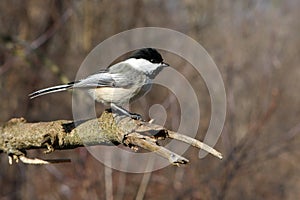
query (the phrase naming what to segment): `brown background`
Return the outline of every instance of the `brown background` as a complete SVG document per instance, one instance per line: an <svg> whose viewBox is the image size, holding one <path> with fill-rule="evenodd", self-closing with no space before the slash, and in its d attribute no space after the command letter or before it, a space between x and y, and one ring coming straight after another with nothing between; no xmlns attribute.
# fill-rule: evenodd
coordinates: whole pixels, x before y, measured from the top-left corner
<svg viewBox="0 0 300 200"><path fill-rule="evenodd" d="M71 158L73 163L42 166L30 166L19 163L9 167L6 155L0 154L0 199L112 199L132 199L136 197L141 186L145 186L145 193L140 190L145 199L295 199L300 196L300 175L299 162L300 102L299 61L300 45L299 0L273 1L246 0L242 1L194 1L190 0L178 1L148 1L144 0L124 1L70 1L2 0L0 6L0 120L4 122L13 117L24 117L29 121L49 121L57 119L72 119L71 94L61 93L29 101L28 94L37 89L74 79L78 68L85 57L98 43L115 34L135 27L154 26L170 28L184 33L196 40L205 47L218 66L224 80L227 96L227 114L222 136L216 147L223 152L225 158L221 161L211 156L198 160L198 150L191 148L184 154L192 162L186 166L179 168L172 166L147 174L150 178L148 183L143 174L131 174L109 169L95 159L83 148L43 155L41 151L29 151L30 156L53 158ZM201 115L200 127L197 138L202 139L209 123L210 115L210 102L209 95L201 77L190 67L186 61L167 52L163 52L165 58L189 80L198 93ZM134 110L147 117L147 109L153 104L159 103L166 107L168 115L166 126L176 130L179 116L177 103L165 88L154 87L150 93L132 106ZM104 109L100 105L98 110Z"/></svg>

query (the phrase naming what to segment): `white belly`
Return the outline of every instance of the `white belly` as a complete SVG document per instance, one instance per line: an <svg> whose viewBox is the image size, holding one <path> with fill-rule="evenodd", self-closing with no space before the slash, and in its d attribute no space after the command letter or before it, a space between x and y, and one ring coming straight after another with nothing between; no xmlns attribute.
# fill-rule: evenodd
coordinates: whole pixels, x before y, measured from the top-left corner
<svg viewBox="0 0 300 200"><path fill-rule="evenodd" d="M111 103L114 103L121 106L125 104L129 103L130 99L138 93L139 92L135 89L131 88L115 88L105 87L102 87L98 88L89 90L90 95L97 101L103 103L107 105Z"/></svg>

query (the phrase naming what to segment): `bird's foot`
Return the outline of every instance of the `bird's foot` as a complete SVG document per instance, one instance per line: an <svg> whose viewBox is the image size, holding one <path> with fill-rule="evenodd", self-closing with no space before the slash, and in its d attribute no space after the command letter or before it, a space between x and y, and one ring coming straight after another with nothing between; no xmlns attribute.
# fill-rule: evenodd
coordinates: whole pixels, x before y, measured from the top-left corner
<svg viewBox="0 0 300 200"><path fill-rule="evenodd" d="M128 116L135 120L138 120L143 121L143 120L141 115L136 113L128 113Z"/></svg>

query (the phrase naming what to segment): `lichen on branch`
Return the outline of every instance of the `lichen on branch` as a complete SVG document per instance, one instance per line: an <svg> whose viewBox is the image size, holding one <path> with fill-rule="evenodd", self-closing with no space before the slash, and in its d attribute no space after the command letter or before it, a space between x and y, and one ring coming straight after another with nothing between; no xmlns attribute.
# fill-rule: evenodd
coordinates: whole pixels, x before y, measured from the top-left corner
<svg viewBox="0 0 300 200"><path fill-rule="evenodd" d="M106 111L98 118L80 121L56 120L58 121L29 123L23 118L14 118L0 126L0 152L5 153L9 156L9 163L12 163L12 160L20 160L25 163L32 164L47 164L55 162L59 162L59 160L46 161L38 158L31 159L26 157L26 150L33 149L46 149L44 153L50 153L56 150L74 149L78 147L100 145L124 145L134 149L141 148L154 152L167 159L173 164L177 165L181 164L185 164L189 162L187 159L159 145L158 141L167 138L175 139L189 144L196 147L204 150L221 159L223 155L211 147L193 138L168 130L161 126L152 123L132 119L126 116Z"/></svg>

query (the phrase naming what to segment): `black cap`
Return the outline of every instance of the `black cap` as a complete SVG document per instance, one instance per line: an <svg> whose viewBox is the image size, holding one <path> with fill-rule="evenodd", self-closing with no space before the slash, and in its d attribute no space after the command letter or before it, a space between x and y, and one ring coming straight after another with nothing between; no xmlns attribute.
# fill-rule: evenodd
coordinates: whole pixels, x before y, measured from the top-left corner
<svg viewBox="0 0 300 200"><path fill-rule="evenodd" d="M163 59L161 55L156 49L152 48L144 48L139 50L138 50L133 53L129 58L133 58L140 59L140 58L145 59L153 63L162 63L163 61Z"/></svg>

